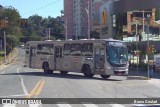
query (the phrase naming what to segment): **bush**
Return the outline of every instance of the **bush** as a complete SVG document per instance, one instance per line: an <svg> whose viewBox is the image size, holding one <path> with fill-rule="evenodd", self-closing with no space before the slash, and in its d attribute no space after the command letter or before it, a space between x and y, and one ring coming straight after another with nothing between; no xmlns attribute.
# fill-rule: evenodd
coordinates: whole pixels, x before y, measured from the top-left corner
<svg viewBox="0 0 160 107"><path fill-rule="evenodd" d="M3 56L4 56L4 51L0 51L0 57Z"/></svg>

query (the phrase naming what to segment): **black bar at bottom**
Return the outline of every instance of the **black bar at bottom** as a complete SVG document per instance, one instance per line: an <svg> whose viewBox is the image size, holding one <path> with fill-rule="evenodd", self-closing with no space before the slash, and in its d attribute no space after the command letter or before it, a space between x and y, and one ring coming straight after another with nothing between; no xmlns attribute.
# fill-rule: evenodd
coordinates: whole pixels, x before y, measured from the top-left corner
<svg viewBox="0 0 160 107"><path fill-rule="evenodd" d="M0 98L0 104L3 104L9 101L11 101L11 103L15 103L17 100L17 102L19 101L24 102L25 100L28 105L28 101L33 103L35 102L43 104L160 104L160 98Z"/></svg>

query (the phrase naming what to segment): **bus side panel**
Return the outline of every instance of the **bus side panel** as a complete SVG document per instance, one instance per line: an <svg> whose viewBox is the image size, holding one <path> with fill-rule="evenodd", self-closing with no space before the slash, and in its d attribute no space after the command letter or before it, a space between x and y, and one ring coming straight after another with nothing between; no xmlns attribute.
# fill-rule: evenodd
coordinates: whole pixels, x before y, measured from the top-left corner
<svg viewBox="0 0 160 107"><path fill-rule="evenodd" d="M25 56L25 67L29 67L29 58L28 60L29 56L27 53Z"/></svg>
<svg viewBox="0 0 160 107"><path fill-rule="evenodd" d="M45 56L44 58L44 55L37 55L36 58L36 68L39 69L43 69L42 66L43 68L43 63L46 62L49 64L49 67L52 71L54 68L54 56L53 55Z"/></svg>
<svg viewBox="0 0 160 107"><path fill-rule="evenodd" d="M82 68L82 63L83 57L81 56L63 56L62 67L61 71L62 69L62 71L75 72L81 72Z"/></svg>
<svg viewBox="0 0 160 107"><path fill-rule="evenodd" d="M72 60L73 59L72 56L63 56L62 67L62 71L74 72L73 66L76 66L74 65L76 64L73 65Z"/></svg>
<svg viewBox="0 0 160 107"><path fill-rule="evenodd" d="M94 60L93 56L85 56L84 58L83 56L82 62L82 66L81 66L82 68L84 64L87 65L89 65L91 70L91 73L95 74L95 69L94 71L95 67L94 64Z"/></svg>
<svg viewBox="0 0 160 107"><path fill-rule="evenodd" d="M106 59L105 65L105 69L104 74L107 75L114 75L114 72L112 67L108 62Z"/></svg>
<svg viewBox="0 0 160 107"><path fill-rule="evenodd" d="M71 60L72 67L74 72L82 72L82 69L83 63L85 59L85 57L83 56L73 56Z"/></svg>

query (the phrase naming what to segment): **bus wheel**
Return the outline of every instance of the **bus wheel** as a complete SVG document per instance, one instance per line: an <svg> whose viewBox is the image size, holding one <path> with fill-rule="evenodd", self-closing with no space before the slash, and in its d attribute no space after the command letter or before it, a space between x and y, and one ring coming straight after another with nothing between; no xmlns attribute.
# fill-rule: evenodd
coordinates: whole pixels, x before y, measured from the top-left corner
<svg viewBox="0 0 160 107"><path fill-rule="evenodd" d="M49 64L45 62L43 65L43 67L44 73L49 74L51 74L53 71L49 69Z"/></svg>
<svg viewBox="0 0 160 107"><path fill-rule="evenodd" d="M62 75L65 75L69 72L65 71L60 71L61 76Z"/></svg>
<svg viewBox="0 0 160 107"><path fill-rule="evenodd" d="M93 77L94 75L95 74L91 73L91 69L89 65L84 65L82 69L82 71L84 74L84 76L89 77Z"/></svg>
<svg viewBox="0 0 160 107"><path fill-rule="evenodd" d="M111 75L99 75L104 79L108 79Z"/></svg>

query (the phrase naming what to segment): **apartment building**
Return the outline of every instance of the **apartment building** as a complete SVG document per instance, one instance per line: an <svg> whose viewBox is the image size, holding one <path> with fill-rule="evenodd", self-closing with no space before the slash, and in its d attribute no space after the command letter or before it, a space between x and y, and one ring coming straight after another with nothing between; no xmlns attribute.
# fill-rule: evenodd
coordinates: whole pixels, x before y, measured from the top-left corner
<svg viewBox="0 0 160 107"><path fill-rule="evenodd" d="M90 16L91 16L91 4L92 0L64 0L64 23L66 26L68 39L69 39L86 38L88 34L88 27L89 29L88 25L88 13L89 15ZM91 17L90 17L89 17L90 18L89 20L91 20Z"/></svg>
<svg viewBox="0 0 160 107"><path fill-rule="evenodd" d="M64 0L64 23L67 27L67 35L68 39L84 38L88 38L88 29L90 29L90 31L94 30L98 28L99 28L100 18L100 8L104 3L108 1L109 0ZM88 20L88 13L89 15L89 21ZM89 23L89 25L88 26L88 21Z"/></svg>

